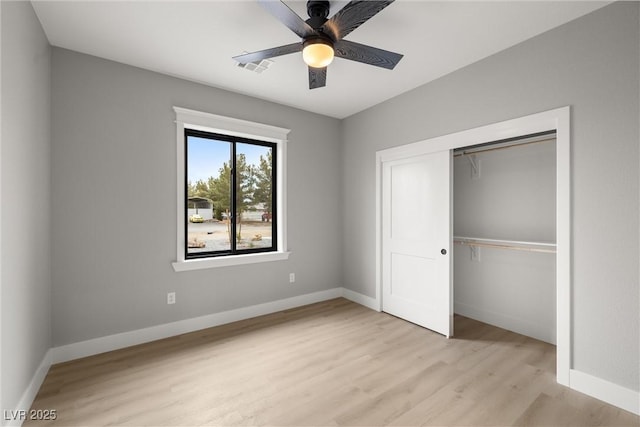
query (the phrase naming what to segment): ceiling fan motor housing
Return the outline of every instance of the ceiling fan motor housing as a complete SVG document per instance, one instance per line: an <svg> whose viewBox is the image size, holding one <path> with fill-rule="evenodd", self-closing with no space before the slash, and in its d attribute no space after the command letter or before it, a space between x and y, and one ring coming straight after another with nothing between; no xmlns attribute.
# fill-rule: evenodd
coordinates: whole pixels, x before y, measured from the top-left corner
<svg viewBox="0 0 640 427"><path fill-rule="evenodd" d="M326 0L309 0L307 3L307 12L310 18L306 21L313 29L319 29L327 20L329 14L330 8L330 2Z"/></svg>
<svg viewBox="0 0 640 427"><path fill-rule="evenodd" d="M323 35L322 33L315 36L311 36L303 40L303 47L307 47L307 46L315 44L319 44L319 43L327 45L333 48L334 47L334 43L332 39L324 34Z"/></svg>

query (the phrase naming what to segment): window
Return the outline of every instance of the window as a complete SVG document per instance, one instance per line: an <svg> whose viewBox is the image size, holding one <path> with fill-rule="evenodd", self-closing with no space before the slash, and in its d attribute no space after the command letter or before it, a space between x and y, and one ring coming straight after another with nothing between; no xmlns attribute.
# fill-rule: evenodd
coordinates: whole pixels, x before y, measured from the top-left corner
<svg viewBox="0 0 640 427"><path fill-rule="evenodd" d="M177 258L173 265L175 271L181 271L260 262L283 260L288 258L286 235L286 138L289 130L272 126L175 107L177 131Z"/></svg>
<svg viewBox="0 0 640 427"><path fill-rule="evenodd" d="M275 204L277 183L277 163L274 155L276 144L268 142L189 129L185 129L186 153L186 196L185 204L186 248L185 259L271 251L277 250L277 208Z"/></svg>

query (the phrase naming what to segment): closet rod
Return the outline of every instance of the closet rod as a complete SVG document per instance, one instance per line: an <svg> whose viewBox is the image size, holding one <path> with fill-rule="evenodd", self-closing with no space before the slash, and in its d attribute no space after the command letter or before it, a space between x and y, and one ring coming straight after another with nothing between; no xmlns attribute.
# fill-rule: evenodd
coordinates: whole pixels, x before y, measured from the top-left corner
<svg viewBox="0 0 640 427"><path fill-rule="evenodd" d="M493 248L500 249L507 249L532 252L545 253L556 253L556 245L554 244L533 242L501 241L489 239L475 239L458 237L454 237L454 243L468 246Z"/></svg>
<svg viewBox="0 0 640 427"><path fill-rule="evenodd" d="M469 155L484 152L494 151L506 149L528 145L546 142L556 141L555 137L549 138L538 140L507 145L492 147L489 146L481 148L465 150L457 153L454 152L453 157L457 157L465 155Z"/></svg>

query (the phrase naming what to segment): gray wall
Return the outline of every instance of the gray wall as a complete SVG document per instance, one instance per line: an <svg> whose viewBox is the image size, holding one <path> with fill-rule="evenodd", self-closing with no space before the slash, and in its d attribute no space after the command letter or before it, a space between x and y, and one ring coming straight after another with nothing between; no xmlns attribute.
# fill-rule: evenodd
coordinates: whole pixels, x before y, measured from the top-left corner
<svg viewBox="0 0 640 427"><path fill-rule="evenodd" d="M1 304L1 383L2 409L15 409L20 399L51 344L50 320L51 316L50 237L50 48L30 3L2 1L1 6L2 115L0 177L2 201L1 206L0 298Z"/></svg>
<svg viewBox="0 0 640 427"><path fill-rule="evenodd" d="M341 286L341 248L338 197L340 190L340 167L339 124L337 120L54 47L52 59L52 104L53 342L56 346L266 302ZM292 254L290 260L177 273L170 266L176 255L176 135L172 105L291 129L288 146L288 243ZM177 304L166 305L166 293L175 290ZM288 272L296 272L296 284L289 284Z"/></svg>
<svg viewBox="0 0 640 427"><path fill-rule="evenodd" d="M343 209L345 221L343 240L345 287L373 297L375 292L375 151L568 105L572 105L572 153L573 335L573 368L634 390L640 390L639 309L639 114L640 46L639 3L616 3L351 117L343 121ZM372 215L355 218L347 213L366 210Z"/></svg>
<svg viewBox="0 0 640 427"><path fill-rule="evenodd" d="M479 177L472 178L470 162L468 156L458 156L453 159L454 188L453 195L454 235L459 236L525 241L547 242L556 243L556 157L555 142L550 141L498 150L481 152L474 155L480 171Z"/></svg>

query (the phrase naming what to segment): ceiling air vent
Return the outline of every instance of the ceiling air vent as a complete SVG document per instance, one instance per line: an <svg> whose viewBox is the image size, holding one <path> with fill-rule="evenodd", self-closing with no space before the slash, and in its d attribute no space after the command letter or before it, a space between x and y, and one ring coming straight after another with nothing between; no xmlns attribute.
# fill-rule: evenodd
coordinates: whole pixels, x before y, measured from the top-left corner
<svg viewBox="0 0 640 427"><path fill-rule="evenodd" d="M267 59L262 59L261 61L253 62L249 62L245 64L238 63L237 66L248 70L257 73L261 73L270 67L273 63L275 62Z"/></svg>

